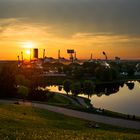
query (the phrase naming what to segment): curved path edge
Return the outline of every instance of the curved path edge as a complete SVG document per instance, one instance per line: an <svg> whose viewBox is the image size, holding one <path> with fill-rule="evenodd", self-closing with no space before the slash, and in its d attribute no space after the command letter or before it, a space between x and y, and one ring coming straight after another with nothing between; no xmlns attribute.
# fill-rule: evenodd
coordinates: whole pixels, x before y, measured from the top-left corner
<svg viewBox="0 0 140 140"><path fill-rule="evenodd" d="M69 116L82 119L90 121L94 121L100 123L112 125L125 128L137 129L140 130L140 122L136 121L127 120L116 118L109 117L95 114L92 114L84 112L74 110L61 107L58 107L50 105L37 103L25 102L21 102L23 101L19 102L24 105L28 105L34 107L42 109L44 109L54 112ZM0 100L0 103L12 104L16 101L8 100Z"/></svg>

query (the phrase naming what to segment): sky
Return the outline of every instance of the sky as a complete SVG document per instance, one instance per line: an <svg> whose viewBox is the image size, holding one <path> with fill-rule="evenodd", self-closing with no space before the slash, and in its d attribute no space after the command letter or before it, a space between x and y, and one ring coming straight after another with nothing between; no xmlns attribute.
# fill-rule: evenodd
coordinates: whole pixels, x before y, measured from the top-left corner
<svg viewBox="0 0 140 140"><path fill-rule="evenodd" d="M140 9L140 0L0 0L0 59L2 60L6 59L11 60L16 59L22 50L24 52L26 57L29 57L27 53L28 47L39 48L40 56L41 57L44 49L46 49L46 56L51 57L57 57L57 53L60 48L61 52L61 56L68 58L67 49L74 49L77 53L77 57L81 59L86 58L86 59L90 58L90 54L92 53L94 58L104 58L102 52L105 51L109 58L113 60L115 56L121 57L123 59L140 59L140 15L139 17Z"/></svg>

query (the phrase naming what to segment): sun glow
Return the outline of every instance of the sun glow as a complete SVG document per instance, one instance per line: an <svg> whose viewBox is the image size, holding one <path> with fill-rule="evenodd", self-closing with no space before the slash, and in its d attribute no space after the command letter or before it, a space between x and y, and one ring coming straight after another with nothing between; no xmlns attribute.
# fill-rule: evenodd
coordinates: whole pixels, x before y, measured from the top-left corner
<svg viewBox="0 0 140 140"><path fill-rule="evenodd" d="M27 50L25 51L27 55L30 55L31 51L29 50Z"/></svg>
<svg viewBox="0 0 140 140"><path fill-rule="evenodd" d="M30 49L34 47L35 46L33 42L23 42L22 45L24 48Z"/></svg>

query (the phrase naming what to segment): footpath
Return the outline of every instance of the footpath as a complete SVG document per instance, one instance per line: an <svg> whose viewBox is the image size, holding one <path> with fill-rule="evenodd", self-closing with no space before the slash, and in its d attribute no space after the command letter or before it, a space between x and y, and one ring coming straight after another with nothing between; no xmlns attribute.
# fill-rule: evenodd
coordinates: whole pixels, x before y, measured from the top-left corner
<svg viewBox="0 0 140 140"><path fill-rule="evenodd" d="M114 118L100 115L87 113L85 112L78 111L70 109L62 108L64 107L59 107L43 104L38 103L24 102L20 101L19 104L30 106L42 109L44 109L54 112L62 114L73 117L95 122L107 124L111 125L125 128L138 129L140 130L140 122L136 121L127 120L118 118ZM17 101L7 100L0 100L0 103L11 104L13 104Z"/></svg>

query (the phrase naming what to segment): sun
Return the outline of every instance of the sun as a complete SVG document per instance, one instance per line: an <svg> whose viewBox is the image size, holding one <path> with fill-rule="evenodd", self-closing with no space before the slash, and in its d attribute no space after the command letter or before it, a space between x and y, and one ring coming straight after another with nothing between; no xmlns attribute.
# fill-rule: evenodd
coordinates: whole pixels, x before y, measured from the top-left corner
<svg viewBox="0 0 140 140"><path fill-rule="evenodd" d="M27 55L30 55L31 51L29 50L27 50L25 51Z"/></svg>

